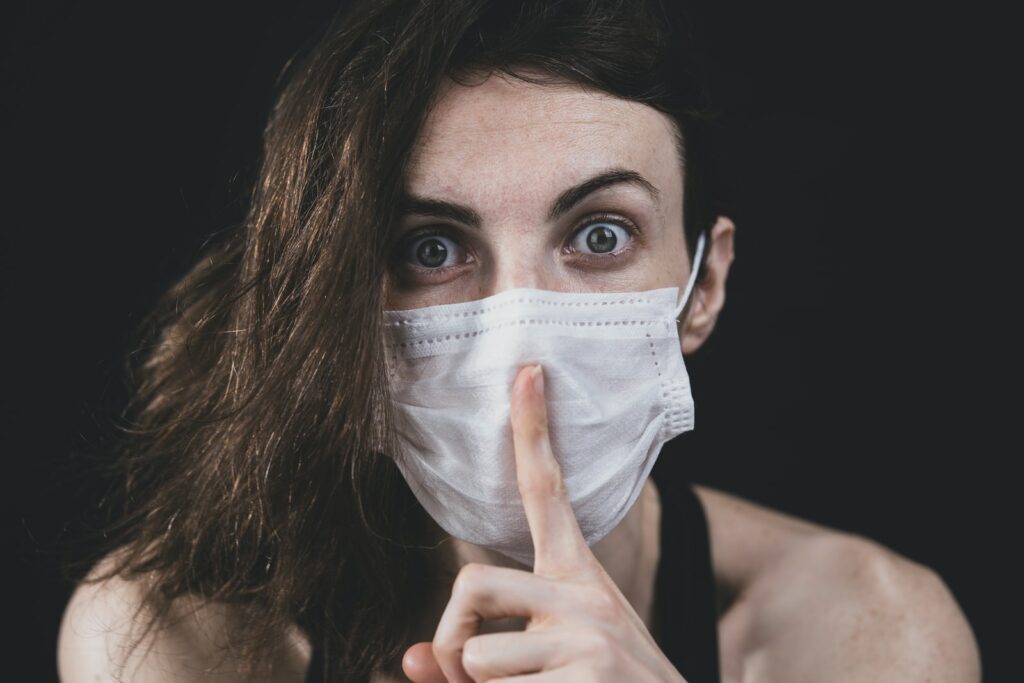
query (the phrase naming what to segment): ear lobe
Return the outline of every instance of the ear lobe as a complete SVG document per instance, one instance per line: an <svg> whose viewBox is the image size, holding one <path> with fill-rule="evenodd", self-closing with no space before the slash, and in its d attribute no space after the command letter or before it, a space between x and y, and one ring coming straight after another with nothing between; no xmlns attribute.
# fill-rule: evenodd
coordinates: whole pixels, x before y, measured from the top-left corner
<svg viewBox="0 0 1024 683"><path fill-rule="evenodd" d="M710 242L703 276L696 284L693 291L694 301L688 316L684 322L681 337L681 350L684 355L694 352L701 346L714 329L715 324L725 302L725 286L731 264L734 259L734 246L735 224L726 216L719 216L710 234Z"/></svg>

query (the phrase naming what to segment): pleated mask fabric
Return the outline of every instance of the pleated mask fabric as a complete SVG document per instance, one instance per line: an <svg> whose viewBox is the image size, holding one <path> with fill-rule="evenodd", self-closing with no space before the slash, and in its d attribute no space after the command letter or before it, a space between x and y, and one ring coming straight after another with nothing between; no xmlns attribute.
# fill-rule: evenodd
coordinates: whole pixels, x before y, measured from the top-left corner
<svg viewBox="0 0 1024 683"><path fill-rule="evenodd" d="M692 276L680 303L677 287L622 293L581 293L515 288L475 301L384 313L387 362L400 451L392 455L418 501L448 534L533 566L533 545L517 484L510 416L510 392L515 376L526 364L543 365L551 442L574 512L587 543L592 545L608 534L623 518L638 497L664 443L694 426L694 408L689 378L681 352L677 320L695 282Z"/></svg>

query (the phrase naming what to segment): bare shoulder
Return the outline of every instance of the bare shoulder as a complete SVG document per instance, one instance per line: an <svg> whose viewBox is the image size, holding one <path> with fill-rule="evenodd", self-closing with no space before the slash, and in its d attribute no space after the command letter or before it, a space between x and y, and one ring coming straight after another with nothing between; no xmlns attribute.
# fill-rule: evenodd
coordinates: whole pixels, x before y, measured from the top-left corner
<svg viewBox="0 0 1024 683"><path fill-rule="evenodd" d="M62 683L94 682L98 680L135 681L142 683L166 683L182 681L207 681L221 683L240 681L303 681L311 650L307 641L296 628L276 652L268 654L266 664L257 671L248 670L225 652L228 613L224 607L184 599L176 603L169 623L148 633L144 631L146 614L140 611L144 592L143 584L116 577L97 582L90 581L110 567L109 557L100 563L74 592L64 612L58 640L58 669Z"/></svg>
<svg viewBox="0 0 1024 683"><path fill-rule="evenodd" d="M696 488L708 512L716 579L726 584L735 599L718 624L724 680L796 680L821 677L848 680L899 680L980 681L980 660L973 632L950 589L935 571L864 537L823 527L706 487Z"/></svg>

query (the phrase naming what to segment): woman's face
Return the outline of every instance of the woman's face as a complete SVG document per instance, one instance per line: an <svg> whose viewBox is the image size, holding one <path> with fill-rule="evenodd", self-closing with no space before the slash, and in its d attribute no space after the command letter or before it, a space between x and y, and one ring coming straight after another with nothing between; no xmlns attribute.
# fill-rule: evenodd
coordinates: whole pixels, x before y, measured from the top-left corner
<svg viewBox="0 0 1024 683"><path fill-rule="evenodd" d="M685 287L690 265L682 225L683 178L672 119L650 107L572 85L537 85L494 75L481 84L467 87L448 81L412 152L405 185L406 198L398 224L398 248L388 278L387 309L405 309L480 299L516 286L575 292L636 291L672 286Z"/></svg>

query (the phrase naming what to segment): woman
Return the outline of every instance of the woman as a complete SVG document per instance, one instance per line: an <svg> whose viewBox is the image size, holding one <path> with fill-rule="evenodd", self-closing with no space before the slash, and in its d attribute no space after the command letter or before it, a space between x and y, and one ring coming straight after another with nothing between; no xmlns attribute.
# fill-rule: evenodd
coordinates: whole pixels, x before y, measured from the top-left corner
<svg viewBox="0 0 1024 683"><path fill-rule="evenodd" d="M63 680L403 680L424 681L729 680L978 680L977 648L958 606L935 574L867 541L784 516L702 487L659 495L647 475L663 441L693 425L683 357L705 343L722 308L736 228L717 203L710 178L704 103L683 28L655 2L587 2L365 2L342 15L290 74L266 127L263 166L244 230L228 235L171 291L149 321L130 424L119 452L125 475L123 506L102 560L72 598L62 626L58 656ZM683 545L678 566L662 559L676 542ZM715 586L725 599L715 625Z"/></svg>

